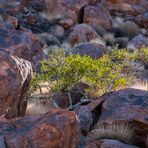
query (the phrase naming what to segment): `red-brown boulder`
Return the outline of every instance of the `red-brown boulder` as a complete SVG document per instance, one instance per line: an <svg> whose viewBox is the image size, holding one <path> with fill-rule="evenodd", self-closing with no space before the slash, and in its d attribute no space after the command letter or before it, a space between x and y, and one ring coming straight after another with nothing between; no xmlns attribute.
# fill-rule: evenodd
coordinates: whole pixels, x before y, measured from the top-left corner
<svg viewBox="0 0 148 148"><path fill-rule="evenodd" d="M41 116L27 116L23 118L18 119L11 122L7 121L7 123L1 122L4 126L0 128L0 132L2 133L0 139L0 145L2 145L8 148L29 148L27 147L36 148L76 148L76 147L79 142L79 135L80 133L79 128L79 124L76 115L72 112L71 112L64 110L59 109L55 109Z"/></svg>
<svg viewBox="0 0 148 148"><path fill-rule="evenodd" d="M77 45L81 43L85 43L90 41L93 40L97 39L102 40L102 39L91 27L86 24L80 24L76 25L72 28L68 38L69 43L73 46Z"/></svg>
<svg viewBox="0 0 148 148"><path fill-rule="evenodd" d="M77 17L79 12L81 8L82 7L88 4L89 0L69 0L71 1L65 0L59 0L61 1L57 0L45 0L46 2L47 9L47 13L50 18L66 18L71 19L75 24L77 21Z"/></svg>
<svg viewBox="0 0 148 148"><path fill-rule="evenodd" d="M108 8L112 14L117 15L127 15L136 16L144 13L144 11L145 13L148 7L148 1L146 0L135 0L131 1L127 0L105 0L104 3Z"/></svg>
<svg viewBox="0 0 148 148"><path fill-rule="evenodd" d="M29 61L33 64L33 68L34 67L37 65L37 61L41 60L41 59L43 55L43 49L42 51L43 45L39 41L35 35L34 35L30 32L26 30L16 30L12 28L10 27L12 26L3 25L5 24L0 24L0 51L2 51L9 54L16 56L20 58L22 58Z"/></svg>
<svg viewBox="0 0 148 148"><path fill-rule="evenodd" d="M102 6L103 7L99 6L95 6L89 5L86 8L85 6L84 13L84 18L83 22L89 25L96 26L100 26L104 28L105 29L111 29L112 25L111 21L112 21L111 15L110 14L106 8Z"/></svg>
<svg viewBox="0 0 148 148"><path fill-rule="evenodd" d="M29 82L31 77L32 69L31 63L23 59L18 58L10 55L6 53L0 52L0 116L5 116L9 118L14 117L21 116L19 115L24 115L26 107L25 97L27 89L29 88Z"/></svg>

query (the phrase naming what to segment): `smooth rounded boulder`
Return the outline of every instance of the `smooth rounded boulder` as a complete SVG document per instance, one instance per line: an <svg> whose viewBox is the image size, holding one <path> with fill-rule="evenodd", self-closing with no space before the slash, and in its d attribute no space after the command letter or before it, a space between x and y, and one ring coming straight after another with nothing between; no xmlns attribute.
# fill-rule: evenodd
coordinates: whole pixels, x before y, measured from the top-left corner
<svg viewBox="0 0 148 148"><path fill-rule="evenodd" d="M103 53L104 55L106 51L107 51L105 47L99 44L93 43L84 43L86 44L82 44L79 46L75 47L72 51L73 54L80 54L82 56L86 55L89 56L94 59L98 59L103 56Z"/></svg>
<svg viewBox="0 0 148 148"><path fill-rule="evenodd" d="M97 39L101 41L99 42L103 42L103 40L99 34L97 34L97 32L92 28L88 25L86 24L78 24L72 27L68 38L68 43L69 41L70 45L74 46L79 45L82 43L86 43L92 40L96 40Z"/></svg>

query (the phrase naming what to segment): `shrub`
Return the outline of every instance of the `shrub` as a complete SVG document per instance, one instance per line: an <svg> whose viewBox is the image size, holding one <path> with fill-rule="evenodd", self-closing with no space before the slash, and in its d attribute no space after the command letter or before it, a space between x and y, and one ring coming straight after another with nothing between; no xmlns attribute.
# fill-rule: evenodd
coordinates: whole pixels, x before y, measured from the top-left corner
<svg viewBox="0 0 148 148"><path fill-rule="evenodd" d="M83 80L84 78L84 76L88 75L89 72L87 71L91 70L91 66L93 66L93 61L94 60L87 56L81 57L78 55L75 56L71 54L67 56L66 57L66 53L64 49L57 49L59 50L54 50L50 52L50 57L47 61L46 59L42 61L41 62L41 74L37 74L36 77L34 76L31 83L34 88L40 83L43 82L48 82L53 91L57 92L58 91L70 91L74 85Z"/></svg>
<svg viewBox="0 0 148 148"><path fill-rule="evenodd" d="M49 86L52 90L54 92L62 91L69 92L70 92L74 85L78 83L79 82L83 82L87 83L91 86L89 90L86 91L86 95L90 92L96 92L97 96L99 96L103 94L104 93L111 91L116 90L121 87L125 86L132 82L134 78L134 70L132 66L132 62L133 63L136 61L138 53L137 51L132 53L126 50L127 49L120 50L116 50L116 49L105 54L98 60L92 59L91 57L84 55L86 56L75 55L71 54L67 55L64 49L60 49L56 50L51 50L49 59L44 59L41 63L41 73L39 74L34 75L33 80L32 78L31 86L30 88L31 92L39 88L41 83L48 82ZM146 56L144 55L142 54L142 56Z"/></svg>
<svg viewBox="0 0 148 148"><path fill-rule="evenodd" d="M148 64L148 48L142 48L139 50L134 51L138 54L137 55L136 59L141 62L145 64Z"/></svg>

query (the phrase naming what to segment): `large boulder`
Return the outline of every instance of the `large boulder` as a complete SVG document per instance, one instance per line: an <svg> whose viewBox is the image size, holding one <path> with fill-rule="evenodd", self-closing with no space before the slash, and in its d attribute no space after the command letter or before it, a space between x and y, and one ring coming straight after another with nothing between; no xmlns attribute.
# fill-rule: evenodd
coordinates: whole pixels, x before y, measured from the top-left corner
<svg viewBox="0 0 148 148"><path fill-rule="evenodd" d="M148 114L147 116L148 110L148 92L146 91L139 90L135 89L123 89L125 90L120 90L115 92L109 93L102 96L105 100L105 101L102 106L103 109L100 117L99 120L112 120L116 119L131 120L136 119L134 120L139 120L143 121L148 122Z"/></svg>
<svg viewBox="0 0 148 148"><path fill-rule="evenodd" d="M137 0L133 1L123 0L105 0L104 3L108 8L112 14L117 15L127 15L136 16L142 14L147 11L148 7L148 1L146 0Z"/></svg>
<svg viewBox="0 0 148 148"><path fill-rule="evenodd" d="M89 0L69 0L71 1L67 0L53 0L55 1L51 0L46 0L44 1L48 4L46 5L47 7L47 13L50 19L51 18L65 18L70 19L74 22L77 22L77 17L79 12L81 8L82 7L88 4Z"/></svg>
<svg viewBox="0 0 148 148"><path fill-rule="evenodd" d="M105 47L99 44L93 43L84 43L86 44L82 44L74 48L72 51L73 54L80 54L82 56L86 55L89 56L94 59L99 59L102 55L103 57L103 55L106 51Z"/></svg>
<svg viewBox="0 0 148 148"><path fill-rule="evenodd" d="M33 67L36 67L37 63L37 61L41 60L41 59L43 56L43 49L42 51L43 46L41 42L40 43L36 36L30 32L26 30L16 30L14 29L9 25L0 24L0 51L2 51L9 54L16 56L20 58L22 58L29 61L33 64Z"/></svg>
<svg viewBox="0 0 148 148"><path fill-rule="evenodd" d="M127 48L130 49L138 49L146 47L148 47L148 38L145 36L140 34L136 36L128 43Z"/></svg>
<svg viewBox="0 0 148 148"><path fill-rule="evenodd" d="M105 29L111 29L112 25L112 22L111 24L112 19L110 14L106 8L102 6L103 7L99 6L95 6L89 5L86 8L85 6L84 13L84 18L83 22L90 25L96 26L100 26L104 28Z"/></svg>
<svg viewBox="0 0 148 148"><path fill-rule="evenodd" d="M81 43L85 43L90 41L93 40L98 39L103 42L102 37L101 39L100 35L97 34L96 31L92 29L89 25L85 24L80 24L76 25L73 27L72 28L68 38L68 42L73 46L77 45Z"/></svg>
<svg viewBox="0 0 148 148"><path fill-rule="evenodd" d="M15 117L19 116L24 115L26 107L26 103L25 99L26 92L28 89L32 71L32 67L30 62L23 59L17 58L19 57L12 56L6 53L4 53L0 51L0 94L0 116L5 116L8 118Z"/></svg>
<svg viewBox="0 0 148 148"><path fill-rule="evenodd" d="M0 127L0 134L1 132L0 141L0 145L4 148L29 148L27 147L36 148L47 148L45 147L51 148L55 147L56 148L75 148L77 145L79 141L79 133L80 135L79 127L79 123L75 113L60 109L55 109L41 116L28 116L15 120L15 118L12 122L6 121L0 121L0 125L4 125Z"/></svg>
<svg viewBox="0 0 148 148"><path fill-rule="evenodd" d="M99 104L97 114L95 114L95 118L93 122L93 130L89 133L88 134L86 138L86 148L96 147L100 147L102 148L111 146L112 147L120 147L119 145L126 147L134 147L138 146L140 147L147 148L148 123L148 118L147 114L148 110L148 92L146 91L134 89L123 89L125 90L121 90L114 92L109 93L104 95L97 100L89 104L90 108L92 109L96 108L96 105ZM122 143L111 142L110 140L106 143L103 139L113 139L121 141L128 144L124 146L122 144Z"/></svg>

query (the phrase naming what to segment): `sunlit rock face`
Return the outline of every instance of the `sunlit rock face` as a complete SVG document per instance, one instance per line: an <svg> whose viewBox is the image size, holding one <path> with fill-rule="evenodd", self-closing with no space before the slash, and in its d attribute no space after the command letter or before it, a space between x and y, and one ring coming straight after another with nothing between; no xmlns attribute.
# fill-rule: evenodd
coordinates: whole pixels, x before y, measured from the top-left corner
<svg viewBox="0 0 148 148"><path fill-rule="evenodd" d="M30 62L23 59L18 58L6 53L2 52L0 52L0 116L5 116L8 118L10 118L24 115L26 107L26 101L25 98L27 89L28 91L29 86L29 82L31 77L32 71L32 67Z"/></svg>
<svg viewBox="0 0 148 148"><path fill-rule="evenodd" d="M0 130L1 134L0 139L0 145L4 147L13 148L26 148L30 147L35 148L47 148L45 147L51 148L55 147L56 148L75 148L77 145L79 141L80 130L78 120L74 112L71 112L60 109L55 109L41 116L28 116L9 122L10 121L0 119Z"/></svg>

